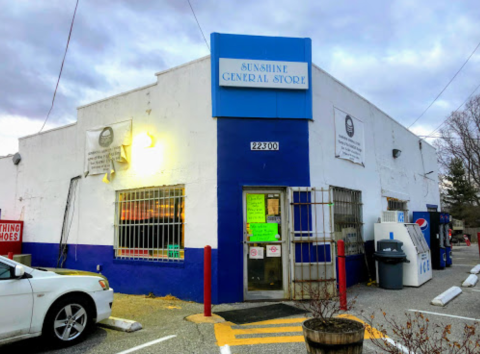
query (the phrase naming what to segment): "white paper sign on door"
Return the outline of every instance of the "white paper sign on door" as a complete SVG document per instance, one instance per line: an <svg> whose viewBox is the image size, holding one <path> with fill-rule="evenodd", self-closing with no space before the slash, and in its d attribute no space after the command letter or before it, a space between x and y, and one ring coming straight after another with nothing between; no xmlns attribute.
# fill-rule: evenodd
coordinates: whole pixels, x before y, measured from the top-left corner
<svg viewBox="0 0 480 354"><path fill-rule="evenodd" d="M249 252L249 258L252 259L264 259L264 251L263 247L250 247Z"/></svg>
<svg viewBox="0 0 480 354"><path fill-rule="evenodd" d="M281 245L268 245L267 248L267 257L281 257Z"/></svg>

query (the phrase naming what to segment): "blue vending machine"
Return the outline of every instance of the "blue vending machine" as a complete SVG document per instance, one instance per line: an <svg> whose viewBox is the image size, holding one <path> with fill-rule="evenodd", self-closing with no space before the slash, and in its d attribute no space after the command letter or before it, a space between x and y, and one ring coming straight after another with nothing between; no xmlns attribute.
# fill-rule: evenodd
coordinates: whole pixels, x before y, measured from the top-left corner
<svg viewBox="0 0 480 354"><path fill-rule="evenodd" d="M441 213L441 228L442 226L444 231L443 231L445 243L446 265L449 268L452 264L452 247L449 236L449 231L450 215L447 213Z"/></svg>
<svg viewBox="0 0 480 354"><path fill-rule="evenodd" d="M431 250L432 266L433 269L445 269L447 259L444 238L444 228L440 226L440 212L428 212L413 212L413 221L419 225L427 243Z"/></svg>

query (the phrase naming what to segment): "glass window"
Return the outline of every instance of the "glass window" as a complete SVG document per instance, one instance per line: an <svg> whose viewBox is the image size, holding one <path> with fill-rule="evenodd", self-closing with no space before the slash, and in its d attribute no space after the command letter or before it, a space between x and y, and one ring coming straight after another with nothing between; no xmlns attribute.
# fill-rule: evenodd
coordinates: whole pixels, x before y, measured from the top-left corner
<svg viewBox="0 0 480 354"><path fill-rule="evenodd" d="M11 267L8 265L1 262L0 263L0 280L11 279L12 277L12 267Z"/></svg>
<svg viewBox="0 0 480 354"><path fill-rule="evenodd" d="M153 261L180 261L184 259L184 230L185 190L184 186L172 186L170 187L147 188L121 191L117 191L116 205L115 236L115 257L125 259L139 259Z"/></svg>

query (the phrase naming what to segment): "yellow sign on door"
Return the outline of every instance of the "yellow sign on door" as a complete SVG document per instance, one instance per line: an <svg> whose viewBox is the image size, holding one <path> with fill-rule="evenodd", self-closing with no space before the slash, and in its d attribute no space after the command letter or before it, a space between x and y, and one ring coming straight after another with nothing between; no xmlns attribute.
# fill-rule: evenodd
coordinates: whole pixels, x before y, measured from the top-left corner
<svg viewBox="0 0 480 354"><path fill-rule="evenodd" d="M265 223L266 216L265 203L265 194L247 194L246 206L247 208L247 223Z"/></svg>

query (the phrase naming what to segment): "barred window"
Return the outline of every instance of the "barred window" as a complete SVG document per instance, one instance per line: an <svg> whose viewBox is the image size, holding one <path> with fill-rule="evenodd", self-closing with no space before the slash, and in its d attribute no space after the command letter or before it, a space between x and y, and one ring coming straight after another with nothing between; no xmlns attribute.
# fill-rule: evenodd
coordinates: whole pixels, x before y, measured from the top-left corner
<svg viewBox="0 0 480 354"><path fill-rule="evenodd" d="M404 218L405 222L409 222L408 219L408 201L405 201L394 198L387 197L388 207L387 205L387 210L392 211L403 211L404 213Z"/></svg>
<svg viewBox="0 0 480 354"><path fill-rule="evenodd" d="M184 186L169 186L165 187L136 189L132 190L117 191L116 196L115 239L115 257L121 259L137 259L160 262L169 261L182 261L184 257L184 228L185 190Z"/></svg>
<svg viewBox="0 0 480 354"><path fill-rule="evenodd" d="M333 192L333 214L335 237L337 241L341 239L345 241L345 247L346 255L352 255L364 253L363 235L362 234L363 230L362 197L361 191L357 191L338 187L331 187Z"/></svg>

